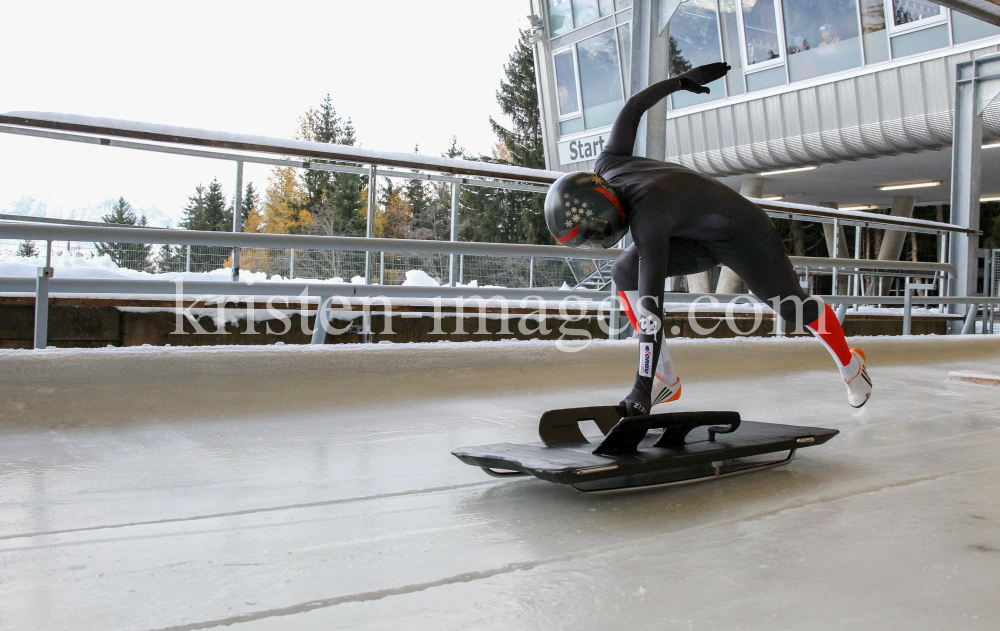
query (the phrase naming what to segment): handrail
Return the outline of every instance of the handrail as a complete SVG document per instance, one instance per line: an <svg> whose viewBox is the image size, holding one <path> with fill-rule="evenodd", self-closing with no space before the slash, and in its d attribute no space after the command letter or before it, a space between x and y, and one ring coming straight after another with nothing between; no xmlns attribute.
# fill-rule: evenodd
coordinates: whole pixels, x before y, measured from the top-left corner
<svg viewBox="0 0 1000 631"><path fill-rule="evenodd" d="M747 199L764 209L771 217L790 218L805 217L820 223L832 223L838 219L842 224L889 229L905 229L912 232L937 233L950 232L968 234L974 234L976 231L953 224L858 211L850 211L788 202L747 197Z"/></svg>
<svg viewBox="0 0 1000 631"><path fill-rule="evenodd" d="M136 230L118 227L77 226L0 222L0 238L58 241L89 242L114 242L148 244L192 245L253 248L404 252L439 254L455 254L525 258L580 258L610 260L619 257L622 249L580 250L563 246L400 239L307 235L159 229Z"/></svg>
<svg viewBox="0 0 1000 631"><path fill-rule="evenodd" d="M456 174L495 178L504 178L549 184L563 173L458 159L391 152L381 152L349 146L249 135L148 123L58 113L16 111L0 115L0 123L19 126L70 131L91 134L131 138L159 142L314 158L355 163L431 170Z"/></svg>
<svg viewBox="0 0 1000 631"><path fill-rule="evenodd" d="M103 138L32 130L61 130L101 136L138 139L175 145L188 145L345 162L386 167L397 167L507 180L501 187L540 193L564 173L467 160L391 152L380 152L342 145L292 140L103 118L44 112L10 112L0 115L0 132L17 133L134 149L172 153L199 157L253 162L310 169L365 174L366 170L357 166L271 158L120 141ZM842 224L885 229L904 229L911 232L972 234L976 231L953 224L863 212L846 211L790 202L747 198L773 217L829 223L839 220ZM489 186L488 180L465 180L382 168L375 171L379 176L425 179Z"/></svg>
<svg viewBox="0 0 1000 631"><path fill-rule="evenodd" d="M497 244L493 243L330 236L183 230L148 228L140 231L116 225L94 226L58 225L0 221L0 238L82 242L115 242L145 244L195 245L225 247L386 252L406 252L432 254L452 254L522 258L553 258L560 259L581 258L613 261L622 253L621 249L582 250L559 245ZM789 257L793 266L828 269L916 271L955 273L954 265L945 263L813 257Z"/></svg>
<svg viewBox="0 0 1000 631"><path fill-rule="evenodd" d="M49 280L49 293L177 295L179 286L183 288L182 295L221 296L279 296L305 298L324 298L332 296L342 296L350 298L419 298L423 299L480 297L485 300L503 298L516 300L535 299L558 301L567 298L584 298L599 302L612 296L608 291L576 289L571 290L526 288L394 286L362 285L316 281L281 282L277 281L238 282L222 281L190 281L152 280L70 278L56 277ZM665 293L664 304L688 304L699 298L710 297L724 304L736 298L750 303L768 304L749 294ZM816 295L828 304L858 304L905 305L905 296L844 296ZM912 296L909 300L913 304L1000 304L1000 297ZM34 293L37 288L35 278L11 277L0 277L0 293Z"/></svg>

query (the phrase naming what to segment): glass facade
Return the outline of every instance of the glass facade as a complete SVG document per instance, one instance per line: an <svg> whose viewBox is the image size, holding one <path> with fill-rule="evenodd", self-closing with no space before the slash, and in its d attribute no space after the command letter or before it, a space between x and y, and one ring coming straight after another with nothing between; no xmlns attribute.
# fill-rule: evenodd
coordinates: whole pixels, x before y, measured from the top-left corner
<svg viewBox="0 0 1000 631"><path fill-rule="evenodd" d="M568 50L554 56L557 90L557 95L560 118L575 113L580 113L575 67L572 50Z"/></svg>
<svg viewBox="0 0 1000 631"><path fill-rule="evenodd" d="M941 7L933 3L920 0L892 0L894 25L899 26L935 17L942 15Z"/></svg>
<svg viewBox="0 0 1000 631"><path fill-rule="evenodd" d="M860 0L861 13L863 46L865 59L868 64L883 62L889 60L889 45L885 19L884 4L883 0Z"/></svg>
<svg viewBox="0 0 1000 631"><path fill-rule="evenodd" d="M574 27L578 28L595 21L600 17L599 5L597 0L572 0L573 16Z"/></svg>
<svg viewBox="0 0 1000 631"><path fill-rule="evenodd" d="M797 81L862 66L862 57L856 0L826 0L822 3L811 0L783 0L782 6L789 80Z"/></svg>
<svg viewBox="0 0 1000 631"><path fill-rule="evenodd" d="M727 92L731 96L745 93L742 71L741 41L739 35L740 28L737 13L737 0L721 0L719 13L723 43L724 59L734 69L726 75Z"/></svg>
<svg viewBox="0 0 1000 631"><path fill-rule="evenodd" d="M676 76L702 65L722 61L722 44L719 25L718 5L715 0L684 0L676 9L668 24L669 50L668 68L670 76ZM683 107L725 97L724 80L721 79L708 86L712 93L704 95L685 92L678 92L673 95L673 104L675 108Z"/></svg>
<svg viewBox="0 0 1000 631"><path fill-rule="evenodd" d="M610 30L577 43L578 62L584 120L585 127L589 129L611 124L624 103L616 34L616 30Z"/></svg>
<svg viewBox="0 0 1000 631"><path fill-rule="evenodd" d="M630 93L631 62L631 43L630 24L626 23L618 28L619 53L622 64L623 84L626 95Z"/></svg>
<svg viewBox="0 0 1000 631"><path fill-rule="evenodd" d="M741 0L747 64L752 65L780 58L781 54L781 47L778 32L776 8L773 0Z"/></svg>
<svg viewBox="0 0 1000 631"><path fill-rule="evenodd" d="M660 27L667 40L667 73L673 77L697 66L726 60L734 68L725 78L709 85L711 93L705 96L682 92L670 96L669 106L675 110L747 93L877 64L1000 34L1000 29L924 0L681 0L671 12L673 2L661 1ZM560 47L552 52L560 135L579 133L611 125L630 90L631 32L629 18L633 0L547 0L549 36L559 37Z"/></svg>
<svg viewBox="0 0 1000 631"><path fill-rule="evenodd" d="M548 0L550 35L557 36L566 33L573 29L573 18L570 0Z"/></svg>

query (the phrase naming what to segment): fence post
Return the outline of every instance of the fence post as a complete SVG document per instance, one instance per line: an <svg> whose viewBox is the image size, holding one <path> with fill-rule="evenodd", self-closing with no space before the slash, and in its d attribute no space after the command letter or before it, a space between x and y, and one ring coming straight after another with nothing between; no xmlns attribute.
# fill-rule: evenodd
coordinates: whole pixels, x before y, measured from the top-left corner
<svg viewBox="0 0 1000 631"><path fill-rule="evenodd" d="M242 193L243 165L243 161L237 161L237 168L236 191L234 199L233 216L233 232L236 233L242 232ZM240 247L235 245L232 249L232 256L231 281L239 281L240 263Z"/></svg>
<svg viewBox="0 0 1000 631"><path fill-rule="evenodd" d="M191 269L191 246L189 243L186 247L186 266L185 271L190 273Z"/></svg>
<svg viewBox="0 0 1000 631"><path fill-rule="evenodd" d="M295 248L290 249L289 274L289 279L294 279L294 274L295 252Z"/></svg>
<svg viewBox="0 0 1000 631"><path fill-rule="evenodd" d="M366 225L366 238L373 238L374 219L377 197L377 170L374 165L369 168L369 180ZM369 284L371 276L370 273L372 254L371 249L365 249L364 284Z"/></svg>
<svg viewBox="0 0 1000 631"><path fill-rule="evenodd" d="M534 288L534 265L535 261L534 257L530 257L529 270L529 288Z"/></svg>
<svg viewBox="0 0 1000 631"><path fill-rule="evenodd" d="M862 230L861 226L855 225L855 252L854 257L856 261L861 259L861 250ZM860 297L863 295L862 286L862 277L860 267L855 268L856 273L854 276L854 288L853 295ZM854 307L856 312L858 312L860 308L860 304L855 303Z"/></svg>
<svg viewBox="0 0 1000 631"><path fill-rule="evenodd" d="M452 182L452 191L450 241L454 242L457 241L457 223L459 203L460 185L458 182ZM455 254L449 254L449 286L455 287Z"/></svg>
<svg viewBox="0 0 1000 631"><path fill-rule="evenodd" d="M833 225L833 258L837 258L839 254L839 249L840 223L839 218L834 218ZM839 271L835 264L832 270L832 282L831 295L835 296L838 295L838 289Z"/></svg>
<svg viewBox="0 0 1000 631"><path fill-rule="evenodd" d="M37 269L35 305L34 344L34 349L43 349L47 347L48 307L48 289L49 279L53 277L54 270L51 266L52 241L47 241L46 258L46 265Z"/></svg>
<svg viewBox="0 0 1000 631"><path fill-rule="evenodd" d="M384 285L384 279L385 257L385 252L384 250L380 252L380 271L379 275L380 285Z"/></svg>
<svg viewBox="0 0 1000 631"><path fill-rule="evenodd" d="M970 304L968 307L968 312L965 319L961 333L966 334L975 333L976 318L978 313L978 304Z"/></svg>
<svg viewBox="0 0 1000 631"><path fill-rule="evenodd" d="M315 322L311 337L310 344L315 345L320 345L325 344L326 335L327 331L323 324L329 322L329 307L332 302L332 296L325 296L319 295Z"/></svg>

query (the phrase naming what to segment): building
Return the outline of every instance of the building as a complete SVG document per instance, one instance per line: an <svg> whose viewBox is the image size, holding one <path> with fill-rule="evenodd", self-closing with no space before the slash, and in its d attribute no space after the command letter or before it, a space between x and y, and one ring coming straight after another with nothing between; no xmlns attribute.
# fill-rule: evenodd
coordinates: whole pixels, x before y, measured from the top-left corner
<svg viewBox="0 0 1000 631"><path fill-rule="evenodd" d="M678 162L739 189L749 176L790 169L810 169L764 176L749 192L803 203L872 208L891 206L897 196L913 197L917 205L947 203L950 195L951 144L956 62L1000 51L1000 28L963 13L921 0L633 0L532 0L532 10L541 18L536 40L540 98L543 111L546 157L551 170L590 170L626 95L695 66L724 60L733 67L731 74L711 85L711 95L676 93L648 113L636 149L648 157ZM983 152L983 196L1000 196L1000 149ZM994 103L984 115L984 140L1000 140L1000 111ZM920 187L884 189L916 184Z"/></svg>

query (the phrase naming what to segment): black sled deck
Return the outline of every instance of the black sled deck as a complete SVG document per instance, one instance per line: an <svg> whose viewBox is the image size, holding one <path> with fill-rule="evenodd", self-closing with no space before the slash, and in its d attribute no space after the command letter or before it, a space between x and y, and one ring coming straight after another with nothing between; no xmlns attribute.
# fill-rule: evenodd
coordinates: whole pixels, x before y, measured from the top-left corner
<svg viewBox="0 0 1000 631"><path fill-rule="evenodd" d="M788 464L798 449L824 443L840 432L832 429L743 421L737 412L719 411L666 413L622 418L622 409L616 405L548 411L543 415L539 424L541 443L523 444L504 443L455 449L452 453L465 463L483 468L488 474L498 477L532 475L540 479L568 485L581 492L614 492L680 484L750 472ZM589 442L579 428L579 422L593 420L605 436L598 445ZM771 454L784 454L779 458L761 458Z"/></svg>

